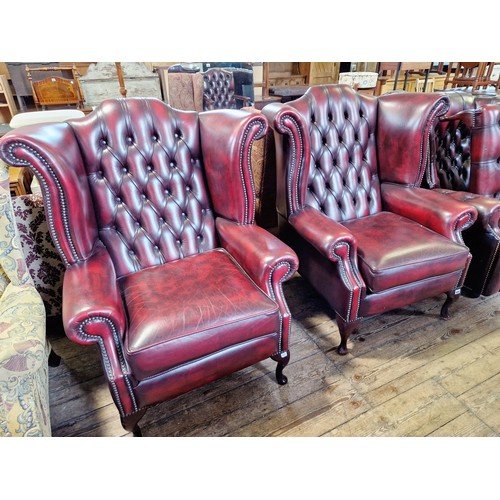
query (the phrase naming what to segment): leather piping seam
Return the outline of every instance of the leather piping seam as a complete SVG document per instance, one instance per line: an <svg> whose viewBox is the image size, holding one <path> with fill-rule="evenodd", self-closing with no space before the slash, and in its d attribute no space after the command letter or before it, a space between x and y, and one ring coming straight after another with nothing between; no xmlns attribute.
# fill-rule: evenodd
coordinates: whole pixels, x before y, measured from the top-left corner
<svg viewBox="0 0 500 500"><path fill-rule="evenodd" d="M462 232L463 231L467 229L474 223L474 219L470 213L467 213L456 220L454 227L454 231L462 245L466 246L465 245L465 243L463 239ZM466 221L460 230L458 227L459 223L463 220L467 218L467 223Z"/></svg>
<svg viewBox="0 0 500 500"><path fill-rule="evenodd" d="M299 135L300 142L302 143L302 134L297 122L291 115L283 115L280 119L279 123L283 132L287 133L292 147L291 160L290 162L292 166L296 164L298 156L298 147L293 138L290 127L284 124L286 118L294 124ZM290 214L294 214L294 205L292 201L293 196L292 185L294 167L288 169L287 183L288 207ZM298 189L295 189L295 204L298 210L299 204ZM297 170L300 172L303 168L303 158L301 157Z"/></svg>
<svg viewBox="0 0 500 500"><path fill-rule="evenodd" d="M424 176L427 163L424 160L424 147L426 148L426 152L429 152L429 147L431 138L432 126L431 126L437 116L442 116L437 114L441 111L445 114L449 109L449 104L444 102L440 99L437 103L435 103L431 110L428 114L424 126L424 131L427 127L427 135L426 140L422 140L420 146L420 158L418 170L418 175L416 181L412 186L419 186L422 182Z"/></svg>
<svg viewBox="0 0 500 500"><path fill-rule="evenodd" d="M252 147L256 137L260 135L264 130L264 126L261 120L254 119L249 124L245 130L244 135L244 139L241 146L239 157L239 168L245 202L245 215L244 217L245 223L253 224L255 221L255 209L252 215L249 214L249 201L247 189L244 178L243 166L244 166L243 152L249 136L251 127L257 122L259 123L259 130L253 136L248 146L247 160L248 170L251 182L251 188L254 204L254 208L256 203L255 185L251 165L251 157Z"/></svg>
<svg viewBox="0 0 500 500"><path fill-rule="evenodd" d="M291 277L292 271L291 266L289 262L280 262L274 266L269 275L268 280L271 297L273 300L277 301L272 284L272 277L274 273L279 267L284 266L288 267L288 272L280 279L278 284L280 293L282 295L284 304L289 317L291 317L291 314L289 310L288 305L284 297L282 286L283 282L285 282ZM278 306L278 312L280 320L279 342L278 347L278 352L274 354L281 354L282 350L283 324L283 317ZM290 334L290 324L289 326L288 335Z"/></svg>
<svg viewBox="0 0 500 500"><path fill-rule="evenodd" d="M337 248L343 246L347 247L348 259L349 261L350 257L350 245L345 242L341 242L334 245L331 254L331 258L334 258L337 262L339 266L343 282L349 290L349 304L347 314L347 318L350 318L353 302L353 288L350 283L347 275L343 261L341 257L335 253ZM360 306L361 298L361 292L358 297L357 305L355 313L355 317L353 320L341 318L348 322L357 320ZM356 283L362 290L363 285L355 269L353 267L353 275ZM339 314L341 317L343 316Z"/></svg>
<svg viewBox="0 0 500 500"><path fill-rule="evenodd" d="M19 147L28 150L42 162L50 173L57 186L61 207L62 219L64 231L72 252L72 256L76 261L80 261L70 233L67 212L67 206L63 191L59 180L50 166L43 156L31 147L21 142L17 141L9 145L8 149L8 153L14 163L25 165L37 174L36 177L43 186L44 194L44 202L45 200L48 208L46 215L55 245L66 267L71 265L66 255L62 249L58 236L56 232L52 210L52 203L48 186L44 178L40 175L38 171L29 161L16 158L13 152L14 148Z"/></svg>
<svg viewBox="0 0 500 500"><path fill-rule="evenodd" d="M126 366L122 351L118 337L117 331L114 324L110 319L103 317L93 317L82 321L78 328L78 332L81 337L86 339L95 341L97 339L103 360L103 364L106 371L108 380L110 383L121 415L126 415L124 410L116 384L113 377L113 371L102 337L100 336L89 335L84 332L84 328L90 323L99 322L97 321L108 323L111 329L118 356L126 384L133 404L134 412L138 411L138 407L129 378L126 373Z"/></svg>

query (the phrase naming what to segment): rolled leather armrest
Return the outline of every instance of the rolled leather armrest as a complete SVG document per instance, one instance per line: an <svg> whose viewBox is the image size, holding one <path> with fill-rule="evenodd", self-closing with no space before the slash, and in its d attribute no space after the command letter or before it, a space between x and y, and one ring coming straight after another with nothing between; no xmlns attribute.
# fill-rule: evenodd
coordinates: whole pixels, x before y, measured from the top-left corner
<svg viewBox="0 0 500 500"><path fill-rule="evenodd" d="M341 245L347 245L351 258L355 263L357 254L357 243L355 238L347 228L313 208L308 206L296 212L289 217L289 222L294 229L307 241L312 245L322 254L329 259L334 261L338 260L337 248Z"/></svg>
<svg viewBox="0 0 500 500"><path fill-rule="evenodd" d="M95 343L98 339L95 337L103 337L105 343L114 341L111 337L116 334L121 338L126 326L126 318L123 304L117 284L114 268L109 255L102 243L98 242L92 254L88 259L79 262L67 268L64 276L63 289L63 322L67 336L71 339L81 344Z"/></svg>
<svg viewBox="0 0 500 500"><path fill-rule="evenodd" d="M258 226L249 224L241 225L220 217L216 221L216 225L222 246L232 255L241 266L262 289L273 296L273 292L270 287L277 276L279 282L283 282L289 279L298 268L298 257L291 248L269 232ZM282 271L275 276L273 275L278 269Z"/></svg>
<svg viewBox="0 0 500 500"><path fill-rule="evenodd" d="M12 130L2 137L0 149L0 157L9 165L20 167L27 167L34 171L42 190L45 206L50 206L51 210L46 210L47 220L53 241L65 265L67 266L87 257L91 251L97 236L94 214L83 207L92 206L87 185L88 181L80 149L70 125L63 123L45 123L30 125ZM84 224L73 224L75 218L86 220ZM57 177L57 182L51 182L52 177ZM65 233L66 237L62 238L58 236Z"/></svg>
<svg viewBox="0 0 500 500"><path fill-rule="evenodd" d="M458 243L463 244L461 232L472 225L477 218L477 210L473 206L451 198L434 191L421 188L413 188L382 182L381 189L382 200L384 209L408 218Z"/></svg>
<svg viewBox="0 0 500 500"><path fill-rule="evenodd" d="M437 188L433 191L470 205L476 208L478 215L476 222L476 227L480 226L486 230L491 229L498 231L500 228L500 200L494 198L463 191L455 191Z"/></svg>

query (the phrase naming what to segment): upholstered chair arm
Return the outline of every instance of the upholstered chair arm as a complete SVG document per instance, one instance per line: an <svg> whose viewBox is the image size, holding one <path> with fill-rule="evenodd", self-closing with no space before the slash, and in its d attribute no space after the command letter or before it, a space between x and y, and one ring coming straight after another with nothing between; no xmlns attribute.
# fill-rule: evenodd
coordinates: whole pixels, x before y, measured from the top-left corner
<svg viewBox="0 0 500 500"><path fill-rule="evenodd" d="M71 266L65 271L63 289L63 322L66 334L72 340L81 344L98 344L102 355L103 365L113 398L123 416L137 411L137 403L131 386L130 371L124 355L123 339L126 326L126 316L117 283L114 268L106 248L99 241L90 257Z"/></svg>
<svg viewBox="0 0 500 500"><path fill-rule="evenodd" d="M294 251L284 243L266 230L253 224L242 225L219 217L216 221L216 226L222 246L229 252L260 288L276 301L279 306L282 324L281 352L288 351L288 335L291 324L291 317L282 288L282 284L292 277L298 268L298 259Z"/></svg>
<svg viewBox="0 0 500 500"><path fill-rule="evenodd" d="M336 281L332 286L344 286L348 294L343 294L336 305L338 314L346 321L354 321L358 319L358 313L360 297L366 292L366 286L358 268L357 242L353 234L345 227L314 208L306 206L303 210L299 210L289 217L288 221L298 234L328 260L335 264Z"/></svg>
<svg viewBox="0 0 500 500"><path fill-rule="evenodd" d="M477 210L473 206L443 195L437 191L420 188L413 188L387 183L381 183L381 194L384 209L411 219L457 243L464 244L461 232L471 226L477 218Z"/></svg>
<svg viewBox="0 0 500 500"><path fill-rule="evenodd" d="M482 112L481 108L476 109L468 109L460 111L456 113L451 114L447 114L439 118L439 121L443 122L458 121L456 120L463 122L466 126L470 128L474 126L476 120L476 116Z"/></svg>
<svg viewBox="0 0 500 500"><path fill-rule="evenodd" d="M307 206L302 210L298 211L289 217L289 223L299 234L322 254L330 260L335 261L348 256L348 260L356 267L357 255L357 243L355 238L347 228L315 209ZM347 252L340 251L343 246Z"/></svg>
<svg viewBox="0 0 500 500"><path fill-rule="evenodd" d="M102 243L98 243L92 255L87 259L79 262L67 268L64 276L63 291L63 320L67 336L74 341L83 344L101 342L100 337L104 343L120 341L126 326L126 319L120 292L118 288L113 264L107 250Z"/></svg>
<svg viewBox="0 0 500 500"><path fill-rule="evenodd" d="M492 230L500 235L500 200L490 197L462 191L456 191L436 188L432 191L440 193L443 195L470 205L476 208L478 214L475 226L479 228L479 226L488 231Z"/></svg>
<svg viewBox="0 0 500 500"><path fill-rule="evenodd" d="M200 125L202 141L202 148L206 174L213 205L216 215L242 224L253 223L255 216L255 206L256 200L251 163L252 143L256 140L263 138L267 130L267 122L261 113L238 110L215 110L205 112L200 114Z"/></svg>
<svg viewBox="0 0 500 500"><path fill-rule="evenodd" d="M219 217L216 221L216 226L221 244L237 261L241 266L262 289L271 296L275 295L276 287L291 277L298 268L298 259L295 253L291 248L265 229L253 224L242 225Z"/></svg>

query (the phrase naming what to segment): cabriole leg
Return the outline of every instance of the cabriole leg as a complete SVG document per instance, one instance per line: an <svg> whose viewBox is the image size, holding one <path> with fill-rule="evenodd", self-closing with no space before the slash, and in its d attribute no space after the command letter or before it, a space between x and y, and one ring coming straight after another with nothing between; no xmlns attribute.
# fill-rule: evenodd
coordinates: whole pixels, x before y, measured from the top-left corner
<svg viewBox="0 0 500 500"><path fill-rule="evenodd" d="M449 309L452 304L456 302L461 293L461 289L456 289L446 293L447 297L447 298L441 309L441 313L440 314L443 319L449 319L451 316Z"/></svg>
<svg viewBox="0 0 500 500"><path fill-rule="evenodd" d="M337 353L340 355L346 355L348 352L347 346L347 342L350 336L358 330L360 325L361 320L357 320L350 322L345 322L337 313L336 320L340 335L341 339L340 345L337 348Z"/></svg>
<svg viewBox="0 0 500 500"><path fill-rule="evenodd" d="M285 385L288 381L287 377L283 373L283 369L286 367L290 360L290 351L285 351L272 356L272 360L277 361L276 374L276 378L279 385Z"/></svg>

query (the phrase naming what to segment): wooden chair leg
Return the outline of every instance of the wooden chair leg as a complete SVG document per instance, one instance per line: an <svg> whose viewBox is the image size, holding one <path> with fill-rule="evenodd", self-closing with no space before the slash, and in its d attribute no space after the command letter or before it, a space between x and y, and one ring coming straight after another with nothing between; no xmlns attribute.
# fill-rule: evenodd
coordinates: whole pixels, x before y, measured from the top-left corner
<svg viewBox="0 0 500 500"><path fill-rule="evenodd" d="M447 298L441 309L441 310L440 314L442 318L447 320L451 317L451 313L449 311L450 306L457 301L457 300L461 294L461 289L455 289L447 293Z"/></svg>
<svg viewBox="0 0 500 500"><path fill-rule="evenodd" d="M59 366L61 361L61 357L57 354L55 353L53 349L51 349L48 359L48 365L51 367L55 367Z"/></svg>
<svg viewBox="0 0 500 500"><path fill-rule="evenodd" d="M285 351L272 357L273 360L277 361L276 374L276 378L279 385L285 385L288 381L287 377L283 374L283 370L289 362L290 358L290 351Z"/></svg>
<svg viewBox="0 0 500 500"><path fill-rule="evenodd" d="M362 320L356 320L351 322L347 322L337 314L336 316L336 320L340 335L341 341L337 349L337 353L340 355L346 355L348 352L347 346L347 342L350 336L354 333L358 331L361 321Z"/></svg>

